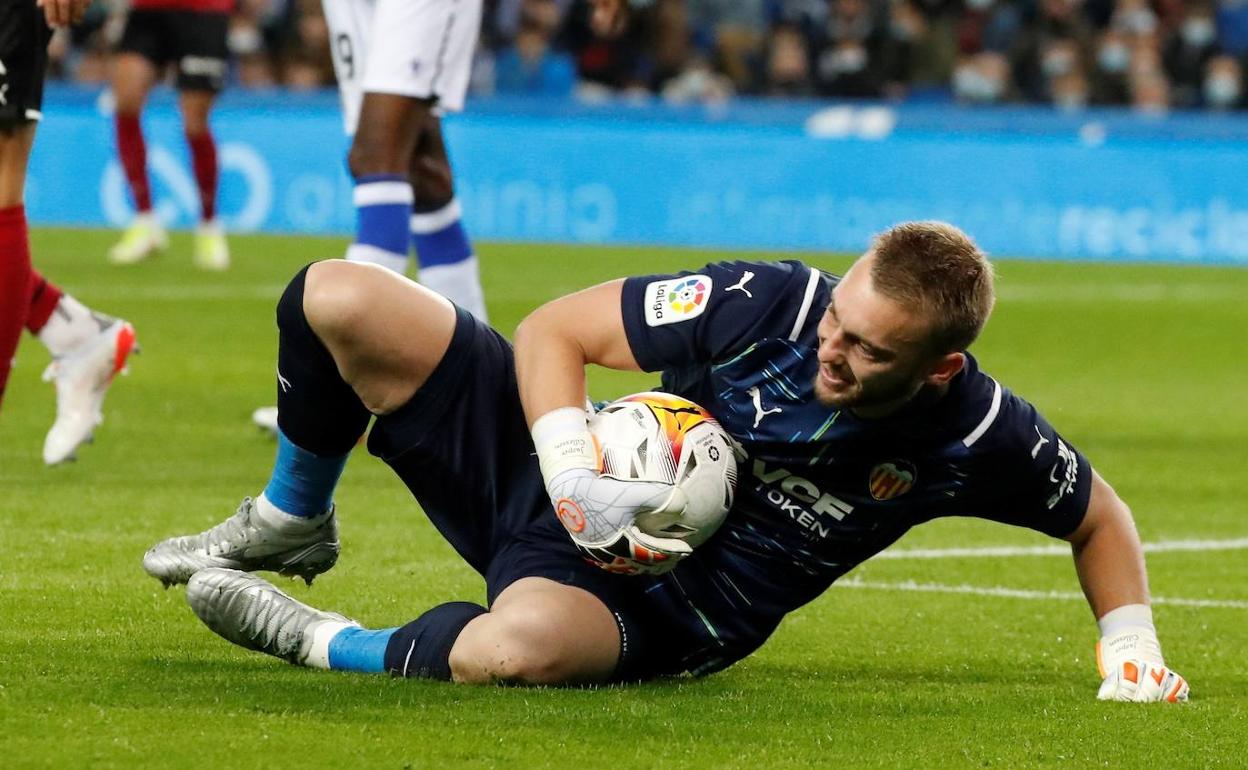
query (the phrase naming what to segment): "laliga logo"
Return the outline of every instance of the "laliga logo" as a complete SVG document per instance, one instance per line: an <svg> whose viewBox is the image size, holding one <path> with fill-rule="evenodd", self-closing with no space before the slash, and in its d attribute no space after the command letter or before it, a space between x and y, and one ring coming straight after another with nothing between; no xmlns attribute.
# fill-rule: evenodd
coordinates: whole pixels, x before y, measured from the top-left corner
<svg viewBox="0 0 1248 770"><path fill-rule="evenodd" d="M256 230L264 223L272 208L274 195L272 174L265 160L248 144L228 143L220 146L218 156L222 184L231 174L241 177L245 193L241 207L234 213L221 215L228 229L234 231ZM169 196L154 201L154 209L163 223L172 224L184 219L196 222L201 212L196 184L186 163L162 145L149 145L149 171L155 188L162 188ZM101 208L108 222L119 227L128 224L132 215L127 185L119 162L113 158L105 169L100 186Z"/></svg>
<svg viewBox="0 0 1248 770"><path fill-rule="evenodd" d="M707 286L702 281L695 277L686 280L672 289L668 296L668 304L675 313L682 315L688 314L704 302Z"/></svg>

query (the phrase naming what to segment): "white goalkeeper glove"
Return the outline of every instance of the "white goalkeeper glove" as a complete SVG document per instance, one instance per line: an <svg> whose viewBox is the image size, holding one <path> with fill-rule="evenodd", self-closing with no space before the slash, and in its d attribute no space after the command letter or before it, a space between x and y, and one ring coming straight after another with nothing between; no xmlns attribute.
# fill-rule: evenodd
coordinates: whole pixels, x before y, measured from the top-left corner
<svg viewBox="0 0 1248 770"><path fill-rule="evenodd" d="M1180 702L1188 700L1189 686L1183 677L1165 665L1152 620L1151 609L1146 605L1134 604L1120 607L1108 613L1097 622L1103 635L1097 645L1097 663L1103 680L1098 692L1098 699L1137 702Z"/></svg>
<svg viewBox="0 0 1248 770"><path fill-rule="evenodd" d="M683 511L684 498L673 485L655 482L625 481L599 475L599 452L587 425L587 413L573 406L548 412L534 423L532 432L544 480L556 513L575 544L588 561L608 571L626 574L659 574L669 571L693 551L690 545L679 539L659 537L642 532L634 521L640 513L666 512L671 505Z"/></svg>

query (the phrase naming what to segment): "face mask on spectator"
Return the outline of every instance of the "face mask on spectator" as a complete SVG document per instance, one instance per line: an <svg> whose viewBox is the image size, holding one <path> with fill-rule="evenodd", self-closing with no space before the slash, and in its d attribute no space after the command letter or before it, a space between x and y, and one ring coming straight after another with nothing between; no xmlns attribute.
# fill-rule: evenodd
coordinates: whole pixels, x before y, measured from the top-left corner
<svg viewBox="0 0 1248 770"><path fill-rule="evenodd" d="M1046 52L1043 56L1041 64L1043 73L1050 78L1066 74L1072 70L1074 63L1074 57L1071 51L1066 49L1053 49Z"/></svg>
<svg viewBox="0 0 1248 770"><path fill-rule="evenodd" d="M1228 75L1212 75L1204 82L1204 92L1206 100L1212 105L1220 107L1225 107L1233 105L1239 100L1241 93L1241 85L1235 77Z"/></svg>
<svg viewBox="0 0 1248 770"><path fill-rule="evenodd" d="M970 9L980 11L987 9L994 4L995 0L965 0L966 6Z"/></svg>
<svg viewBox="0 0 1248 770"><path fill-rule="evenodd" d="M832 75L848 74L857 73L864 69L867 63L867 55L865 49L860 46L852 45L837 48L825 56L823 70Z"/></svg>
<svg viewBox="0 0 1248 770"><path fill-rule="evenodd" d="M1121 20L1122 28L1130 34L1143 35L1151 34L1156 26L1156 18L1152 11L1146 8L1140 8L1126 13Z"/></svg>
<svg viewBox="0 0 1248 770"><path fill-rule="evenodd" d="M1075 91L1056 94L1053 99L1054 105L1065 111L1075 111L1081 109L1086 106L1087 100L1086 94Z"/></svg>
<svg viewBox="0 0 1248 770"><path fill-rule="evenodd" d="M1181 33L1183 41L1188 45L1195 48L1201 48L1213 42L1216 36L1216 27L1212 19L1205 17L1195 17L1187 20L1182 24Z"/></svg>
<svg viewBox="0 0 1248 770"><path fill-rule="evenodd" d="M1098 63L1103 70L1110 73L1120 73L1126 70L1130 60L1130 52L1124 44L1118 43L1110 43L1101 47L1098 56Z"/></svg>
<svg viewBox="0 0 1248 770"><path fill-rule="evenodd" d="M227 40L228 49L235 55L245 55L254 53L260 50L263 42L260 31L255 26L235 25L229 29Z"/></svg>
<svg viewBox="0 0 1248 770"><path fill-rule="evenodd" d="M955 94L965 101L982 103L995 101L1000 97L1003 90L1003 84L997 80L984 75L971 65L962 65L955 70L953 81L953 86Z"/></svg>
<svg viewBox="0 0 1248 770"><path fill-rule="evenodd" d="M890 32L892 37L896 40L904 42L912 41L918 37L918 29L914 22L907 20L893 19L890 23Z"/></svg>

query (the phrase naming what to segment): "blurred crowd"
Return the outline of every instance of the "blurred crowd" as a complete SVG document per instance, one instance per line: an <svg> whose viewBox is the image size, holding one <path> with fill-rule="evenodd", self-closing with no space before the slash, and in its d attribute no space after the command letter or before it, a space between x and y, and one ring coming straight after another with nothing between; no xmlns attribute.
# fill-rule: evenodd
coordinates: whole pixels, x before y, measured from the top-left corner
<svg viewBox="0 0 1248 770"><path fill-rule="evenodd" d="M1073 110L1088 105L1126 105L1153 113L1175 108L1245 109L1244 67L1248 60L1248 0L705 0L634 0L627 32L607 41L590 32L588 0L486 0L481 42L474 68L473 93L576 94L584 99L613 94L658 95L672 102L717 102L737 94L926 101L953 100L967 104L1040 103ZM232 81L236 87L310 89L333 86L330 46L320 0L239 0L230 24L229 43L233 56ZM105 82L110 48L120 33L125 6L97 1L84 24L53 39L53 76L88 83Z"/></svg>

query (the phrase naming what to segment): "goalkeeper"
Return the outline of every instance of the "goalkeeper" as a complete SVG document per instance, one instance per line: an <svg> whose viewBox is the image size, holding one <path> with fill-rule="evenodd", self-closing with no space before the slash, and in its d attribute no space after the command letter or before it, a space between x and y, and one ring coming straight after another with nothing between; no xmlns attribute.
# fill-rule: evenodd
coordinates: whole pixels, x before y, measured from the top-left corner
<svg viewBox="0 0 1248 770"><path fill-rule="evenodd" d="M383 269L338 261L317 262L295 276L278 305L279 452L268 486L227 520L205 532L161 541L144 556L144 569L167 584L187 582L191 609L214 631L232 642L310 667L380 672L474 683L577 684L717 672L755 651L791 611L821 595L834 581L926 520L968 515L1033 529L1071 542L1075 568L1100 631L1101 699L1185 701L1188 683L1165 664L1151 614L1143 555L1129 509L1079 452L1026 401L987 376L967 350L985 324L994 300L991 265L967 235L943 223L906 223L883 233L841 278L796 262L717 262L690 273L636 277L603 284L546 304L520 324L514 350L498 333L434 293ZM250 572L264 569L311 578L333 566L340 552L332 493L350 451L375 415L367 446L399 475L443 536L486 581L487 603L445 602L401 627L371 630L293 599ZM584 411L586 364L662 373L662 388L706 406L739 445L740 485L731 512L714 537L697 548L642 533L633 519L668 499L664 485L598 478ZM587 543L560 528L551 500L570 499L597 520L614 522ZM585 551L611 562L588 564Z"/></svg>

